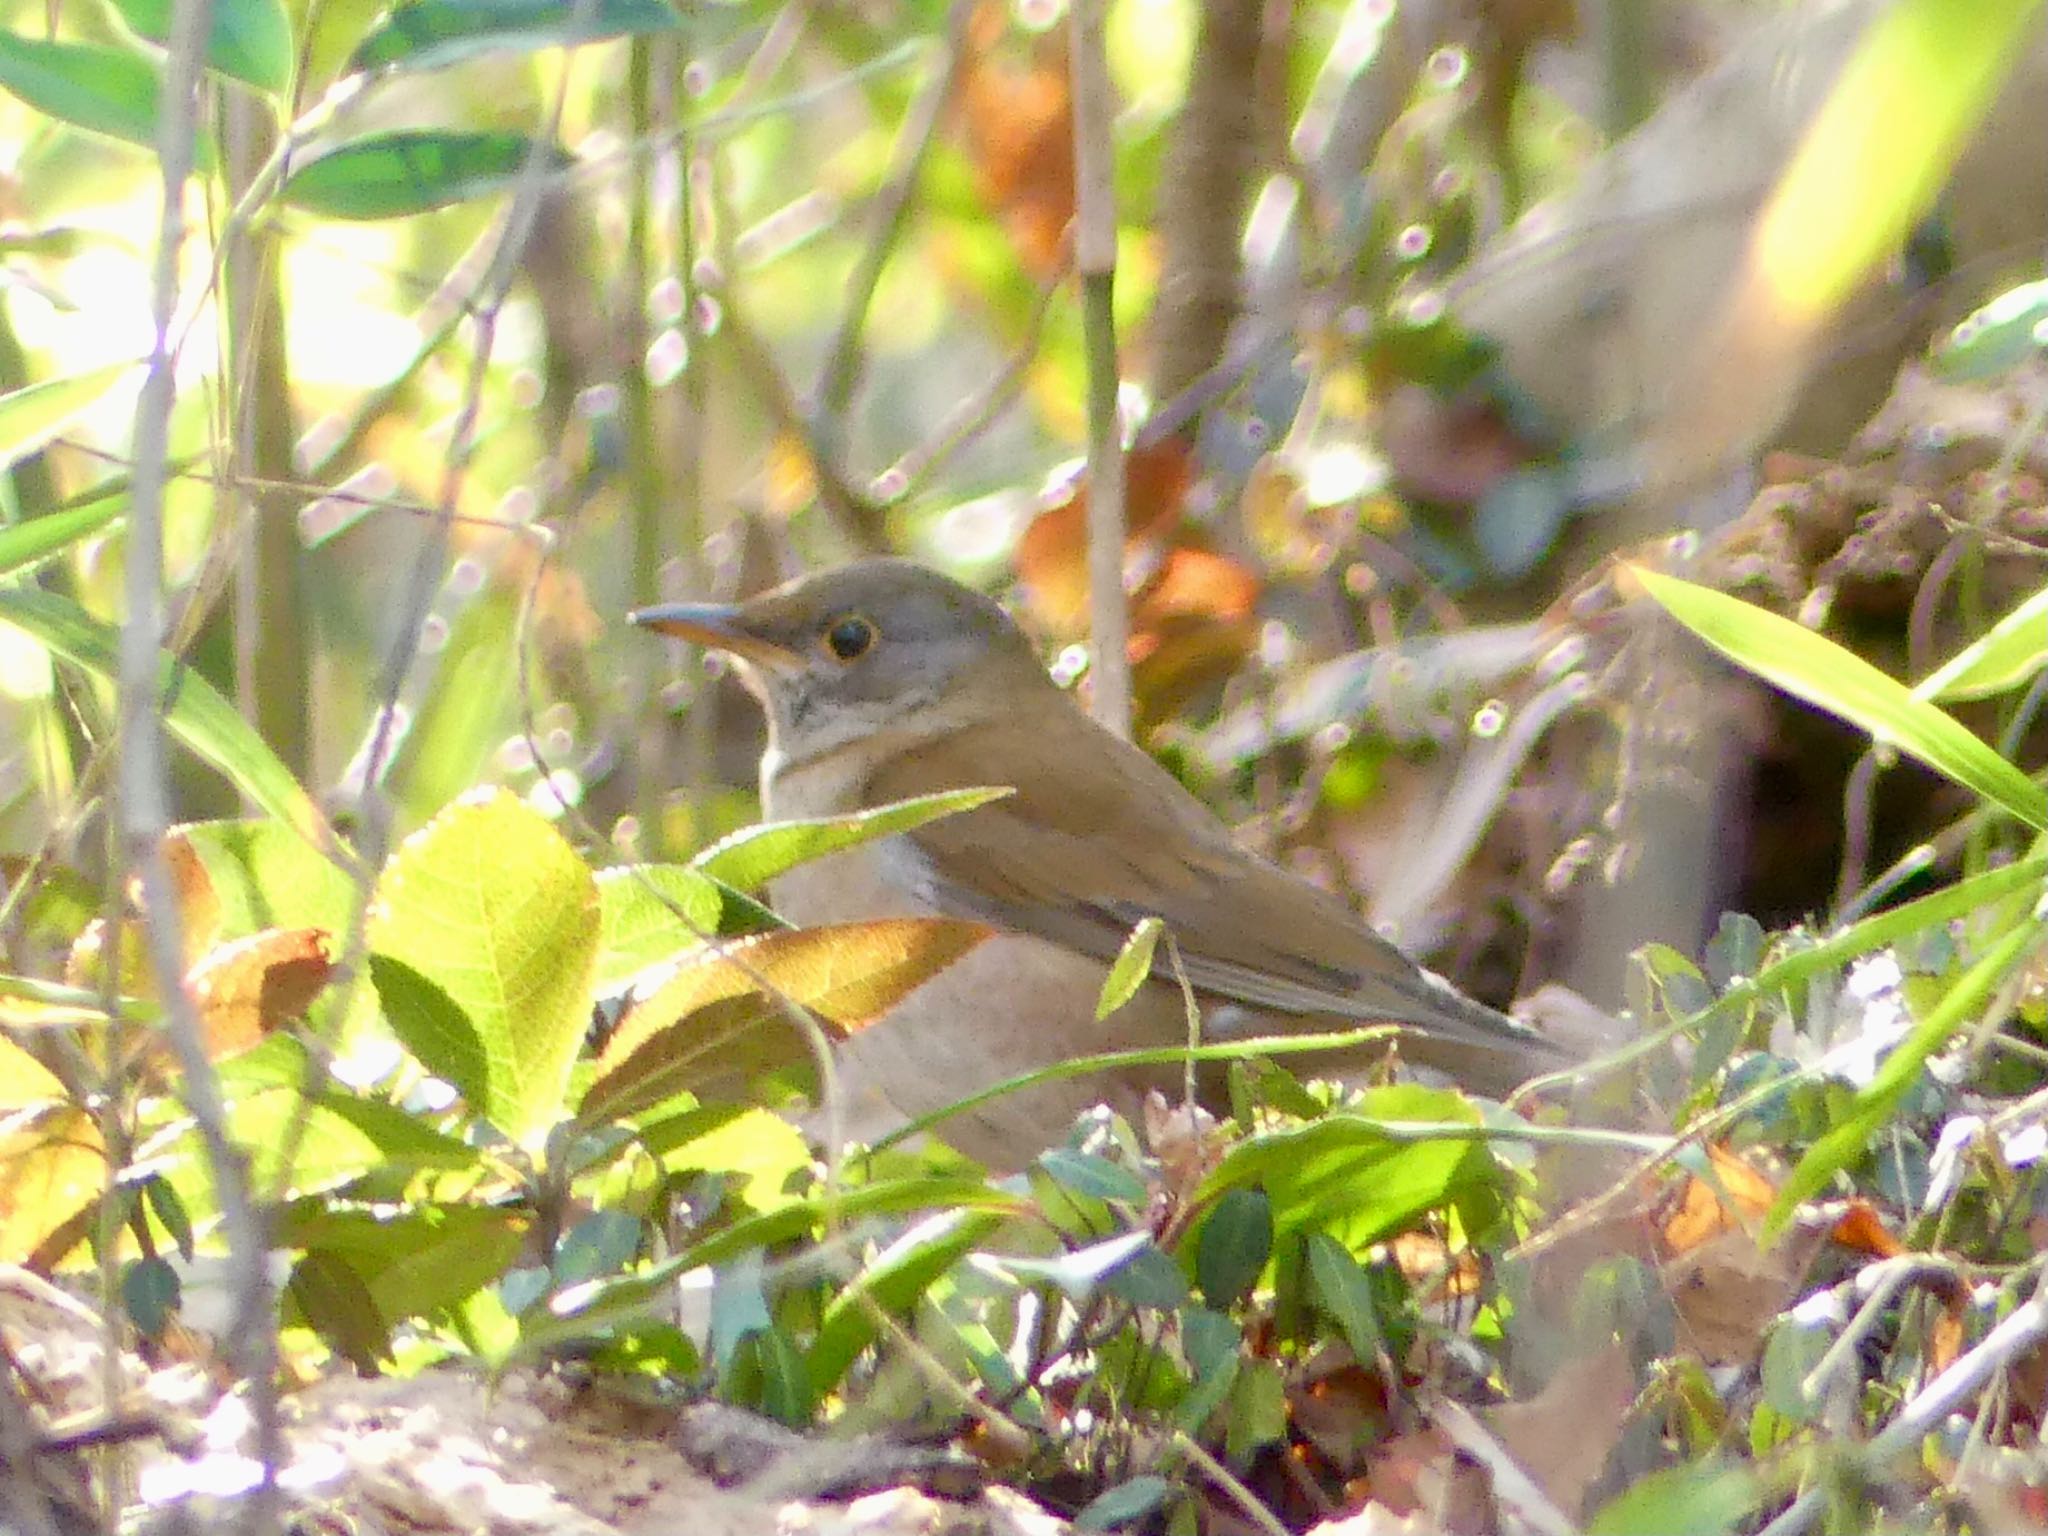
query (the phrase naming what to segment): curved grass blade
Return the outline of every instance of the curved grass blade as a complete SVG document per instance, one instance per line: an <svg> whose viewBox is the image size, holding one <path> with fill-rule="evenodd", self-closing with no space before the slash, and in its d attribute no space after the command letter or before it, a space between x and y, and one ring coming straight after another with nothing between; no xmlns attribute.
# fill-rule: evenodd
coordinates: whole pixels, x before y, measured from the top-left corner
<svg viewBox="0 0 2048 1536"><path fill-rule="evenodd" d="M108 394L137 364L122 362L72 375L32 384L0 396L0 469L4 469L37 451ZM9 84L5 67L8 45L20 41L0 34L0 86Z"/></svg>
<svg viewBox="0 0 2048 1536"><path fill-rule="evenodd" d="M369 35L350 58L344 74L388 68L416 71L438 69L496 52L523 52L679 29L680 17L664 0L413 0L394 9Z"/></svg>
<svg viewBox="0 0 2048 1536"><path fill-rule="evenodd" d="M332 833L311 797L264 742L210 683L179 659L164 652L159 665L160 708L168 731L260 807L288 823L323 849L334 845ZM53 654L111 684L119 678L118 633L65 598L33 588L0 588L0 620L22 630Z"/></svg>
<svg viewBox="0 0 2048 1536"><path fill-rule="evenodd" d="M304 164L286 183L280 195L285 203L316 215L348 220L377 220L419 213L506 190L522 173L535 148L534 141L516 133L403 130L367 136L346 143ZM568 156L556 146L539 149L544 165L556 169L570 162Z"/></svg>
<svg viewBox="0 0 2048 1536"><path fill-rule="evenodd" d="M691 862L691 867L740 892L753 891L791 868L862 843L911 830L941 817L960 813L1014 793L1010 787L972 787L915 797L843 817L779 821L741 829L698 854Z"/></svg>
<svg viewBox="0 0 2048 1536"><path fill-rule="evenodd" d="M2035 829L2048 829L2048 792L1951 716L1851 652L1791 620L1709 588L1633 565L1628 567L1647 593L1678 621L1738 665L1775 686L1864 730L1879 744L1891 746L1980 795Z"/></svg>
<svg viewBox="0 0 2048 1536"><path fill-rule="evenodd" d="M2044 586L1913 689L1915 696L1927 700L1974 699L1992 696L2026 683L2048 663L2048 586Z"/></svg>
<svg viewBox="0 0 2048 1536"><path fill-rule="evenodd" d="M64 511L49 513L0 530L0 577L34 566L116 522L126 509L125 493L115 493Z"/></svg>

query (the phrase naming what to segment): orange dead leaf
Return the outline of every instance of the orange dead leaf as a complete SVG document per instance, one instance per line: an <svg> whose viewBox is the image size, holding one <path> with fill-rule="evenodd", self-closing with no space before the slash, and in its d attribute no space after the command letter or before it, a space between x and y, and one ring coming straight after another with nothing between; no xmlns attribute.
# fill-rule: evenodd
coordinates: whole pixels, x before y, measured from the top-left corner
<svg viewBox="0 0 2048 1536"><path fill-rule="evenodd" d="M1833 1241L1842 1246L1878 1258L1892 1258L1906 1252L1904 1244L1886 1228L1874 1205L1866 1199L1858 1197L1850 1200L1846 1212L1831 1230L1830 1235Z"/></svg>
<svg viewBox="0 0 2048 1536"><path fill-rule="evenodd" d="M1075 171L1070 86L1064 27L1052 29L1036 39L1026 62L999 57L998 48L1007 31L1007 7L991 3L979 7L972 21L958 97L967 150L985 199L998 212L1024 266L1041 282L1060 270L1065 231L1073 216Z"/></svg>
<svg viewBox="0 0 2048 1536"><path fill-rule="evenodd" d="M303 1015L331 977L330 937L324 929L308 928L272 928L213 949L187 973L186 982L198 1007L208 1056L216 1060L248 1049L279 1028Z"/></svg>
<svg viewBox="0 0 2048 1536"><path fill-rule="evenodd" d="M1078 634L1086 627L1089 603L1087 555L1087 481L1083 476L1060 488L1048 498L1019 539L1015 560L1034 614L1049 630L1062 635ZM1179 525L1193 477L1192 451L1184 438L1171 434L1152 443L1135 447L1125 457L1126 534L1131 548L1142 549L1149 543L1168 544Z"/></svg>
<svg viewBox="0 0 2048 1536"><path fill-rule="evenodd" d="M1754 1230L1775 1199L1776 1188L1772 1181L1735 1153L1717 1144L1706 1148L1714 1179L1688 1178L1676 1210L1664 1223L1663 1240L1672 1255L1684 1255L1729 1229Z"/></svg>

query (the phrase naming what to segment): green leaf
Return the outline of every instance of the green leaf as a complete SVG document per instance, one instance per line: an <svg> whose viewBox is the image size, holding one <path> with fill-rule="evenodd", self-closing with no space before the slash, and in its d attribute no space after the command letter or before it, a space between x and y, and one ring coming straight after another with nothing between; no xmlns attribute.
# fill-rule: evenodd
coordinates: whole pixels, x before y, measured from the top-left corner
<svg viewBox="0 0 2048 1536"><path fill-rule="evenodd" d="M434 70L497 51L529 52L618 37L676 30L681 22L665 0L416 0L396 7L360 45L347 64L344 74L390 66L407 70Z"/></svg>
<svg viewBox="0 0 2048 1536"><path fill-rule="evenodd" d="M356 884L347 871L292 828L276 820L222 820L179 825L166 834L172 848L188 852L200 863L217 908L220 940L235 940L278 927L318 927L338 936L349 932L357 900Z"/></svg>
<svg viewBox="0 0 2048 1536"><path fill-rule="evenodd" d="M1630 568L1652 598L1689 629L1739 665L1782 690L1830 712L1870 734L1877 744L1893 746L1989 800L2031 827L2048 830L2048 793L1956 720L1844 648L1790 620L1717 591L1636 566Z"/></svg>
<svg viewBox="0 0 2048 1536"><path fill-rule="evenodd" d="M601 902L601 937L596 992L608 996L651 965L674 958L698 946L707 935L725 937L780 926L780 921L766 908L695 869L678 865L635 865L605 869L596 876Z"/></svg>
<svg viewBox="0 0 2048 1536"><path fill-rule="evenodd" d="M0 577L32 567L114 523L126 509L125 496L111 496L70 509L45 514L0 530Z"/></svg>
<svg viewBox="0 0 2048 1536"><path fill-rule="evenodd" d="M1106 1490L1081 1509L1074 1518L1074 1529L1082 1531L1109 1531L1143 1518L1162 1506L1173 1491L1173 1485L1157 1474L1143 1474L1129 1479Z"/></svg>
<svg viewBox="0 0 2048 1536"><path fill-rule="evenodd" d="M1965 383L1997 377L2040 353L2043 343L2035 332L2048 318L2048 281L2034 281L2009 289L1970 314L1931 347L1931 359L1936 374Z"/></svg>
<svg viewBox="0 0 2048 1536"><path fill-rule="evenodd" d="M692 860L690 866L740 891L751 892L792 868L860 844L910 830L941 817L968 811L1015 792L1007 787L975 787L916 797L844 817L774 822L743 829L709 847Z"/></svg>
<svg viewBox="0 0 2048 1536"><path fill-rule="evenodd" d="M0 469L5 469L40 449L95 405L138 366L131 362L123 362L32 384L0 396ZM101 524L113 514L104 503L94 502L67 511L55 512L0 532L0 573L44 557L63 545L36 547L56 533L63 543L82 536L100 524L78 527L82 513L98 513ZM13 88L8 72L9 49L23 40L0 33L0 83ZM58 523L57 529L41 529L44 523Z"/></svg>
<svg viewBox="0 0 2048 1536"><path fill-rule="evenodd" d="M504 191L522 174L536 145L525 136L506 132L461 132L449 130L399 130L354 139L304 164L289 177L280 195L285 203L325 218L375 220L414 214ZM539 149L542 169L557 169L569 163L569 157L554 146Z"/></svg>
<svg viewBox="0 0 2048 1536"><path fill-rule="evenodd" d="M161 655L159 675L160 705L167 730L262 809L296 827L301 835L323 846L331 846L333 837L316 805L287 768L236 711L204 678L168 653ZM34 588L0 588L0 621L19 628L56 655L110 684L119 683L118 633L64 597Z"/></svg>
<svg viewBox="0 0 2048 1536"><path fill-rule="evenodd" d="M1896 1048L1885 1058L1871 1082L1859 1091L1847 1112L1805 1154L1782 1185L1762 1227L1768 1237L1780 1232L1801 1202L1819 1193L1839 1172L1860 1158L1872 1137L1920 1077L1927 1059L1965 1026L2048 930L2048 901L2038 901L2032 914L2016 922L1963 974Z"/></svg>
<svg viewBox="0 0 2048 1536"><path fill-rule="evenodd" d="M1096 1011L1097 1022L1105 1019L1129 1002L1150 976L1159 939L1164 930L1163 920L1155 915L1141 920L1133 929L1122 946L1105 979L1099 995Z"/></svg>
<svg viewBox="0 0 2048 1536"><path fill-rule="evenodd" d="M371 977L395 1033L426 1067L459 1089L473 1111L523 1146L536 1149L564 1112L570 1070L589 1023L600 923L596 880L576 852L545 819L504 790L489 790L458 801L405 841L382 874L369 929Z"/></svg>
<svg viewBox="0 0 2048 1536"><path fill-rule="evenodd" d="M1384 1349L1371 1280L1352 1253L1325 1233L1311 1233L1307 1240L1307 1262L1317 1305L1337 1324L1357 1361L1369 1365Z"/></svg>
<svg viewBox="0 0 2048 1536"><path fill-rule="evenodd" d="M1656 1470L1638 1478L1599 1511L1586 1528L1590 1536L1725 1536L1741 1528L1757 1507L1760 1490L1752 1470L1714 1457L1705 1460Z"/></svg>
<svg viewBox="0 0 2048 1536"><path fill-rule="evenodd" d="M25 37L0 32L0 85L31 107L67 123L148 148L154 148L160 93L159 74L153 62L130 50Z"/></svg>
<svg viewBox="0 0 2048 1536"><path fill-rule="evenodd" d="M2048 662L2048 586L2044 586L1913 689L1914 696L1928 700L1975 699L1995 695L2030 681Z"/></svg>
<svg viewBox="0 0 2048 1536"><path fill-rule="evenodd" d="M1069 1190L1095 1199L1141 1205L1147 1200L1149 1192L1144 1180L1134 1172L1097 1154L1085 1153L1061 1146L1042 1152L1035 1162L1055 1181Z"/></svg>
<svg viewBox="0 0 2048 1536"><path fill-rule="evenodd" d="M916 1227L881 1252L826 1305L816 1340L806 1360L808 1381L816 1392L829 1393L876 1333L876 1313L899 1317L910 1310L932 1285L1007 1219L986 1209L949 1211Z"/></svg>
<svg viewBox="0 0 2048 1536"><path fill-rule="evenodd" d="M1469 1101L1456 1093L1404 1084L1368 1090L1350 1107L1303 1126L1253 1135L1234 1146L1196 1194L1199 1201L1213 1201L1228 1189L1258 1186L1269 1196L1276 1235L1338 1226L1354 1247L1400 1231L1426 1211L1448 1204L1461 1193L1493 1181L1498 1174L1483 1148L1467 1140L1401 1140L1382 1127L1390 1123L1478 1124L1478 1114Z"/></svg>
<svg viewBox="0 0 2048 1536"><path fill-rule="evenodd" d="M1247 1296L1272 1254L1274 1227L1271 1202L1261 1189L1241 1187L1225 1190L1201 1227L1196 1247L1195 1276L1206 1305L1223 1311Z"/></svg>
<svg viewBox="0 0 2048 1536"><path fill-rule="evenodd" d="M214 0L206 63L211 69L273 95L281 95L289 84L295 53L290 23L282 0ZM168 45L171 26L172 0L112 0L135 33L159 45Z"/></svg>

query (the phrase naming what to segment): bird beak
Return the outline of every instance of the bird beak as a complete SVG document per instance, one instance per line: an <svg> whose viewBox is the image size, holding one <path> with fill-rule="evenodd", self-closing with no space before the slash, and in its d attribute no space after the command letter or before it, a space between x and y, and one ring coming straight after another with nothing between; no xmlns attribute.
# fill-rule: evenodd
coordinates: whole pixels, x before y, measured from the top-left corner
<svg viewBox="0 0 2048 1536"><path fill-rule="evenodd" d="M735 605L672 603L635 610L628 615L628 622L714 649L721 650L773 671L789 671L802 667L803 659L797 652L763 634L750 623L745 607Z"/></svg>

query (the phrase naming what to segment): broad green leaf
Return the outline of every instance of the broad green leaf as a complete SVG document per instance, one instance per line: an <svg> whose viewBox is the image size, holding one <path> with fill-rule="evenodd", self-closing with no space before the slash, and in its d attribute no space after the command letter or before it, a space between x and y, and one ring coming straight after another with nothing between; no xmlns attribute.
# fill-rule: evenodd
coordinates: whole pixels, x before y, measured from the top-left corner
<svg viewBox="0 0 2048 1536"><path fill-rule="evenodd" d="M1103 983L1096 1006L1096 1020L1106 1019L1130 1001L1151 974L1158 942L1164 929L1163 920L1155 915L1140 920L1124 942Z"/></svg>
<svg viewBox="0 0 2048 1536"><path fill-rule="evenodd" d="M1954 719L1856 655L1795 622L1722 593L1637 566L1630 569L1651 597L1701 639L1765 681L1868 732L1876 743L1893 747L1979 794L2036 830L2048 828L2048 792Z"/></svg>
<svg viewBox="0 0 2048 1536"><path fill-rule="evenodd" d="M791 868L866 842L907 831L942 817L967 811L1014 793L1009 787L975 787L917 797L843 817L774 822L743 829L709 847L692 860L690 866L742 892L752 892Z"/></svg>
<svg viewBox="0 0 2048 1536"><path fill-rule="evenodd" d="M986 1208L946 1210L915 1226L881 1252L825 1306L816 1341L807 1356L808 1377L818 1393L830 1392L876 1333L876 1310L896 1318L907 1314L934 1283L1003 1225L1007 1217Z"/></svg>
<svg viewBox="0 0 2048 1536"><path fill-rule="evenodd" d="M1420 1215L1496 1178L1491 1158L1475 1143L1455 1140L1406 1141L1380 1128L1385 1122L1478 1123L1477 1110L1459 1094L1406 1084L1368 1090L1353 1106L1306 1125L1250 1136L1232 1148L1196 1194L1199 1202L1213 1201L1229 1190L1257 1186L1268 1194L1276 1234L1318 1229L1337 1230L1355 1247L1400 1231Z"/></svg>
<svg viewBox="0 0 2048 1536"><path fill-rule="evenodd" d="M649 966L675 958L700 944L707 936L728 936L780 926L780 920L764 907L697 870L679 865L614 866L597 874L601 905L601 937L596 989L600 996L611 994Z"/></svg>
<svg viewBox="0 0 2048 1536"><path fill-rule="evenodd" d="M154 146L161 83L154 63L135 52L103 46L32 38L0 32L0 85L30 106L59 120L147 148Z"/></svg>
<svg viewBox="0 0 2048 1536"><path fill-rule="evenodd" d="M1035 1162L1055 1181L1071 1191L1100 1200L1142 1205L1148 1198L1149 1192L1144 1180L1134 1172L1100 1155L1081 1152L1065 1147L1054 1147L1040 1154Z"/></svg>
<svg viewBox="0 0 2048 1536"><path fill-rule="evenodd" d="M1201 1228L1196 1245L1195 1276L1205 1302L1209 1307L1224 1311L1242 1299L1258 1279L1272 1253L1274 1234L1272 1204L1262 1189L1241 1187L1226 1190L1218 1199Z"/></svg>
<svg viewBox="0 0 2048 1536"><path fill-rule="evenodd" d="M2048 662L2048 586L2044 586L1913 689L1914 696L1926 700L1975 699L1995 695L2030 681Z"/></svg>
<svg viewBox="0 0 2048 1536"><path fill-rule="evenodd" d="M390 1356L390 1324L376 1306L360 1273L346 1258L329 1250L313 1249L296 1261L282 1298L284 1319L309 1325L330 1349L365 1375L375 1373Z"/></svg>
<svg viewBox="0 0 2048 1536"><path fill-rule="evenodd" d="M680 24L676 12L662 0L417 0L397 7L378 24L350 58L344 74L390 66L408 70L433 70L497 51L530 52L623 36L675 30Z"/></svg>
<svg viewBox="0 0 2048 1536"><path fill-rule="evenodd" d="M1584 1526L1590 1536L1726 1536L1746 1526L1762 1495L1755 1472L1746 1466L1730 1464L1718 1456L1657 1470L1635 1479Z"/></svg>
<svg viewBox="0 0 2048 1536"><path fill-rule="evenodd" d="M1997 377L2042 352L2043 340L2036 330L2048 321L2048 280L2025 283L2003 292L1965 318L1931 348L1934 370L1943 377L1961 381L1980 381Z"/></svg>
<svg viewBox="0 0 2048 1536"><path fill-rule="evenodd" d="M1128 1479L1106 1490L1088 1503L1075 1515L1074 1528L1080 1531L1111 1531L1144 1518L1162 1506L1173 1492L1173 1485L1157 1474L1143 1474Z"/></svg>
<svg viewBox="0 0 2048 1536"><path fill-rule="evenodd" d="M782 998L818 1016L831 1038L842 1039L870 1023L989 935L983 925L946 919L891 919L758 934L703 951L625 1015L607 1043L578 1114L587 1125L618 1118L685 1090L707 1097L729 1097L761 1075L788 1069L803 1073L812 1061L806 1038L787 1018Z"/></svg>
<svg viewBox="0 0 2048 1536"><path fill-rule="evenodd" d="M280 194L284 203L325 218L375 220L414 214L507 190L522 174L535 148L533 141L515 133L441 130L398 130L351 140L304 164L290 176ZM547 145L539 150L541 168L558 169L569 161L560 149Z"/></svg>
<svg viewBox="0 0 2048 1536"><path fill-rule="evenodd" d="M291 26L282 0L212 0L211 32L206 59L211 69L273 95L282 95L290 81L294 50ZM112 0L131 28L139 35L159 45L167 45L171 28L172 0Z"/></svg>
<svg viewBox="0 0 2048 1536"><path fill-rule="evenodd" d="M0 396L0 470L41 449L105 396L137 367L134 363L122 362L22 387ZM0 574L33 562L105 522L120 503L92 503L32 520L0 532ZM0 33L0 85L10 84L7 62L9 46L23 41ZM98 513L100 521L83 526L81 519L86 513Z"/></svg>
<svg viewBox="0 0 2048 1536"><path fill-rule="evenodd" d="M675 1279L687 1271L793 1242L825 1230L829 1220L850 1224L877 1217L896 1217L923 1212L940 1213L899 1239L864 1271L869 1283L889 1287L887 1277L914 1263L929 1239L946 1247L945 1268L1002 1224L1028 1212L1028 1202L977 1178L929 1176L885 1181L830 1193L819 1191L739 1222L643 1273L592 1282L560 1294L520 1319L522 1350L539 1349L673 1312ZM873 1334L860 1331L868 1319L858 1303L848 1302L845 1316L824 1331L809 1363L813 1380L831 1382ZM821 1360L840 1359L829 1376L821 1374ZM833 1349L822 1355L828 1334L834 1339ZM838 1308L849 1293L842 1291L831 1307Z"/></svg>
<svg viewBox="0 0 2048 1536"><path fill-rule="evenodd" d="M175 867L188 856L203 873L219 939L232 940L277 927L318 927L340 936L352 926L357 890L348 873L292 828L276 820L223 820L180 825L169 830L166 842Z"/></svg>
<svg viewBox="0 0 2048 1536"><path fill-rule="evenodd" d="M1364 1364L1374 1361L1384 1348L1371 1280L1350 1251L1325 1233L1311 1233L1307 1240L1307 1265L1317 1304L1340 1329L1356 1360Z"/></svg>
<svg viewBox="0 0 2048 1536"><path fill-rule="evenodd" d="M488 790L459 800L406 840L382 873L369 927L371 977L395 1033L429 1069L456 1087L474 1112L530 1150L563 1115L571 1065L588 1028L600 922L596 880L576 852L545 819L504 790Z"/></svg>
<svg viewBox="0 0 2048 1536"><path fill-rule="evenodd" d="M180 660L165 654L160 659L160 705L167 730L262 809L296 827L302 835L326 847L333 837L315 804L286 767L224 697ZM115 631L67 599L37 588L0 588L0 620L21 629L54 654L112 685L119 678L119 637Z"/></svg>

